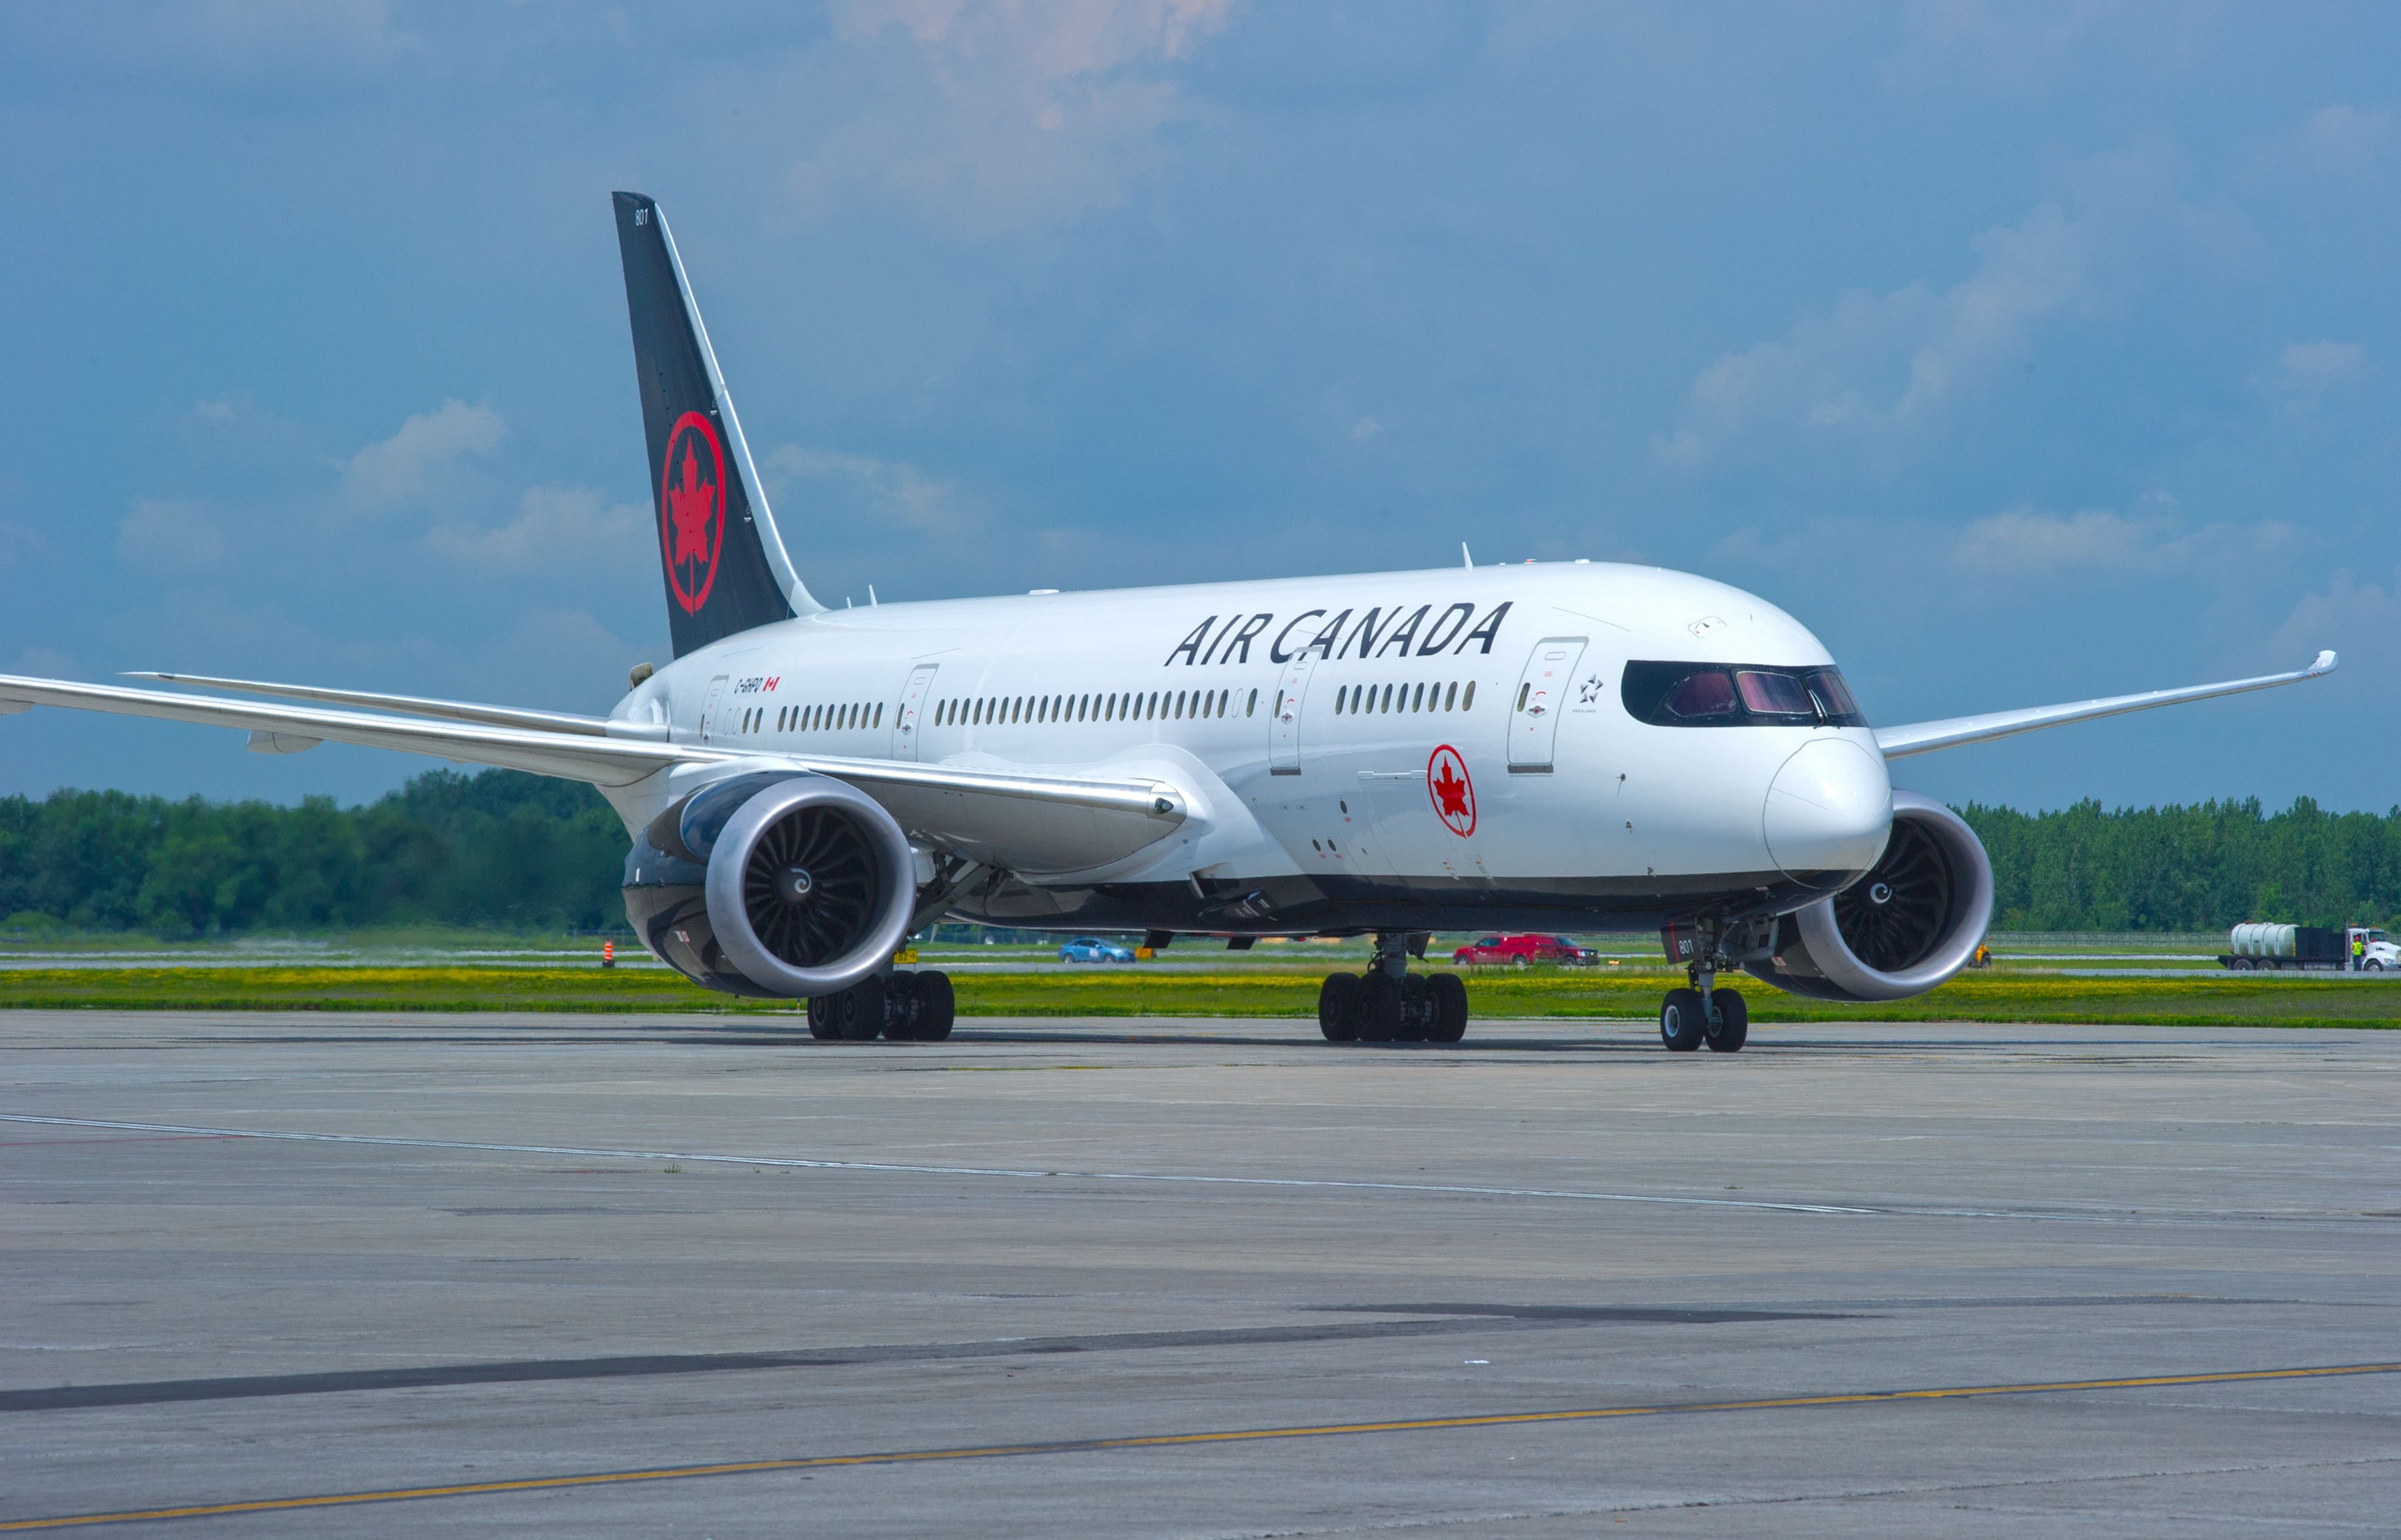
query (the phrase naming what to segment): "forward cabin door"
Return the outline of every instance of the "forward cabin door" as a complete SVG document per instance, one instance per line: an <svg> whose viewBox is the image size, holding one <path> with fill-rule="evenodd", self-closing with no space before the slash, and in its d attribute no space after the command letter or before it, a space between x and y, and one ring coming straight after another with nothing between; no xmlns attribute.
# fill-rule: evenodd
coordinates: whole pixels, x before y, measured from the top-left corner
<svg viewBox="0 0 2401 1540"><path fill-rule="evenodd" d="M711 741L713 737L724 736L724 724L720 720L720 713L726 709L725 694L730 676L720 675L712 678L708 685L698 726L698 738L704 742Z"/></svg>
<svg viewBox="0 0 2401 1540"><path fill-rule="evenodd" d="M921 736L921 711L930 696L931 684L938 671L938 665L924 665L912 671L903 692L893 733L891 754L895 760L912 761L919 758L918 747Z"/></svg>
<svg viewBox="0 0 2401 1540"><path fill-rule="evenodd" d="M1308 685L1316 657L1315 652L1305 649L1284 664L1273 705L1270 722L1271 741L1270 770L1273 775L1299 775L1301 761L1301 716Z"/></svg>
<svg viewBox="0 0 2401 1540"><path fill-rule="evenodd" d="M1548 773L1553 767L1555 740L1559 714L1564 708L1580 658L1586 645L1585 638L1551 638L1538 642L1527 662L1511 702L1508 730L1509 752L1508 767L1511 773Z"/></svg>

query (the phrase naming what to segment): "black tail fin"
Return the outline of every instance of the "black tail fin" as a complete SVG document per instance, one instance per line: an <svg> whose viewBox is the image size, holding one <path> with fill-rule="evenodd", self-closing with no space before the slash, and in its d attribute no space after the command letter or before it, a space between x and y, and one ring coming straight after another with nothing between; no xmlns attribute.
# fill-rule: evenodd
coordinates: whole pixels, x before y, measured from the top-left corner
<svg viewBox="0 0 2401 1540"><path fill-rule="evenodd" d="M674 653L679 656L733 634L819 609L794 573L760 490L757 474L667 228L652 199L620 191L613 198L645 426Z"/></svg>

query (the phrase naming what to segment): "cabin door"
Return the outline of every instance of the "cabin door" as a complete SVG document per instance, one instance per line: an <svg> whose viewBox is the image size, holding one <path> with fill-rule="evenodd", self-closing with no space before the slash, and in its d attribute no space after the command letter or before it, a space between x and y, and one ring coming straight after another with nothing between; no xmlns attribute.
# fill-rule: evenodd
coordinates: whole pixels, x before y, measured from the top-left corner
<svg viewBox="0 0 2401 1540"><path fill-rule="evenodd" d="M924 665L912 671L903 692L893 733L891 754L895 760L912 761L919 758L918 747L922 733L921 711L930 697L931 684L938 671L938 665Z"/></svg>
<svg viewBox="0 0 2401 1540"><path fill-rule="evenodd" d="M1567 702L1579 660L1586 645L1585 638L1551 638L1538 642L1527 662L1511 702L1508 728L1510 773L1548 773L1552 767L1558 718Z"/></svg>

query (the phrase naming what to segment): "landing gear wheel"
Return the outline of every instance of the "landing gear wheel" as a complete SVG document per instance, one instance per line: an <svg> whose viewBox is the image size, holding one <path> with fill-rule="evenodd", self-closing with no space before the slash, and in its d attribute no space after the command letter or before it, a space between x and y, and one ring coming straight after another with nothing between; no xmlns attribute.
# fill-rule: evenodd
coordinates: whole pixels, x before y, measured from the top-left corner
<svg viewBox="0 0 2401 1540"><path fill-rule="evenodd" d="M917 975L895 971L885 981L885 1012L882 1035L887 1041L914 1041L920 1038L920 998Z"/></svg>
<svg viewBox="0 0 2401 1540"><path fill-rule="evenodd" d="M1707 1025L1704 1036L1710 1051L1729 1053L1741 1051L1747 1040L1748 1019L1747 1003L1739 992L1727 988L1719 988L1712 993L1719 1013L1719 1020Z"/></svg>
<svg viewBox="0 0 2401 1540"><path fill-rule="evenodd" d="M1393 1037L1398 1041L1423 1041L1431 1037L1433 1009L1426 978L1420 974L1406 974L1399 982L1400 1009Z"/></svg>
<svg viewBox="0 0 2401 1540"><path fill-rule="evenodd" d="M883 979L871 977L835 996L834 1021L841 1038L847 1041L871 1041L880 1035L885 1024L886 992Z"/></svg>
<svg viewBox="0 0 2401 1540"><path fill-rule="evenodd" d="M1462 982L1456 973L1439 972L1428 978L1428 992L1433 1008L1433 1025L1428 1034L1428 1040L1442 1043L1456 1043L1462 1040L1469 1020L1469 1005Z"/></svg>
<svg viewBox="0 0 2401 1540"><path fill-rule="evenodd" d="M1400 1029L1401 993L1398 982L1380 970L1366 974L1361 981L1359 1040L1373 1042L1393 1041Z"/></svg>
<svg viewBox="0 0 2401 1540"><path fill-rule="evenodd" d="M805 1002L808 1029L813 1038L827 1039L837 1038L839 1034L833 1023L832 1011L834 997L819 995L809 997Z"/></svg>
<svg viewBox="0 0 2401 1540"><path fill-rule="evenodd" d="M955 1016L955 997L953 984L946 972L928 970L914 975L917 999L916 1041L942 1041L950 1038Z"/></svg>
<svg viewBox="0 0 2401 1540"><path fill-rule="evenodd" d="M1704 1009L1699 990L1688 987L1669 990L1666 995L1660 1013L1660 1030L1664 1045L1669 1052L1687 1052L1697 1050L1702 1044L1704 1033Z"/></svg>
<svg viewBox="0 0 2401 1540"><path fill-rule="evenodd" d="M1341 1042L1355 1040L1358 1036L1362 1014L1361 979L1356 975L1338 973L1328 976L1322 984L1318 1005L1318 1017L1323 1036L1327 1041Z"/></svg>

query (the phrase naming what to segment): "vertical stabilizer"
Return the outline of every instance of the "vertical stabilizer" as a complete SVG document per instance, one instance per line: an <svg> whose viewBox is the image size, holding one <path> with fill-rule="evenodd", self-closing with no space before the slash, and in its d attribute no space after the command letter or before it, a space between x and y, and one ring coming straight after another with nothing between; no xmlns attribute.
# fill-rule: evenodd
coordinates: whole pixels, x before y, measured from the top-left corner
<svg viewBox="0 0 2401 1540"><path fill-rule="evenodd" d="M765 624L821 611L795 573L771 517L757 473L670 235L653 199L620 191L613 197L649 455L652 491L675 654L680 656L725 637Z"/></svg>

